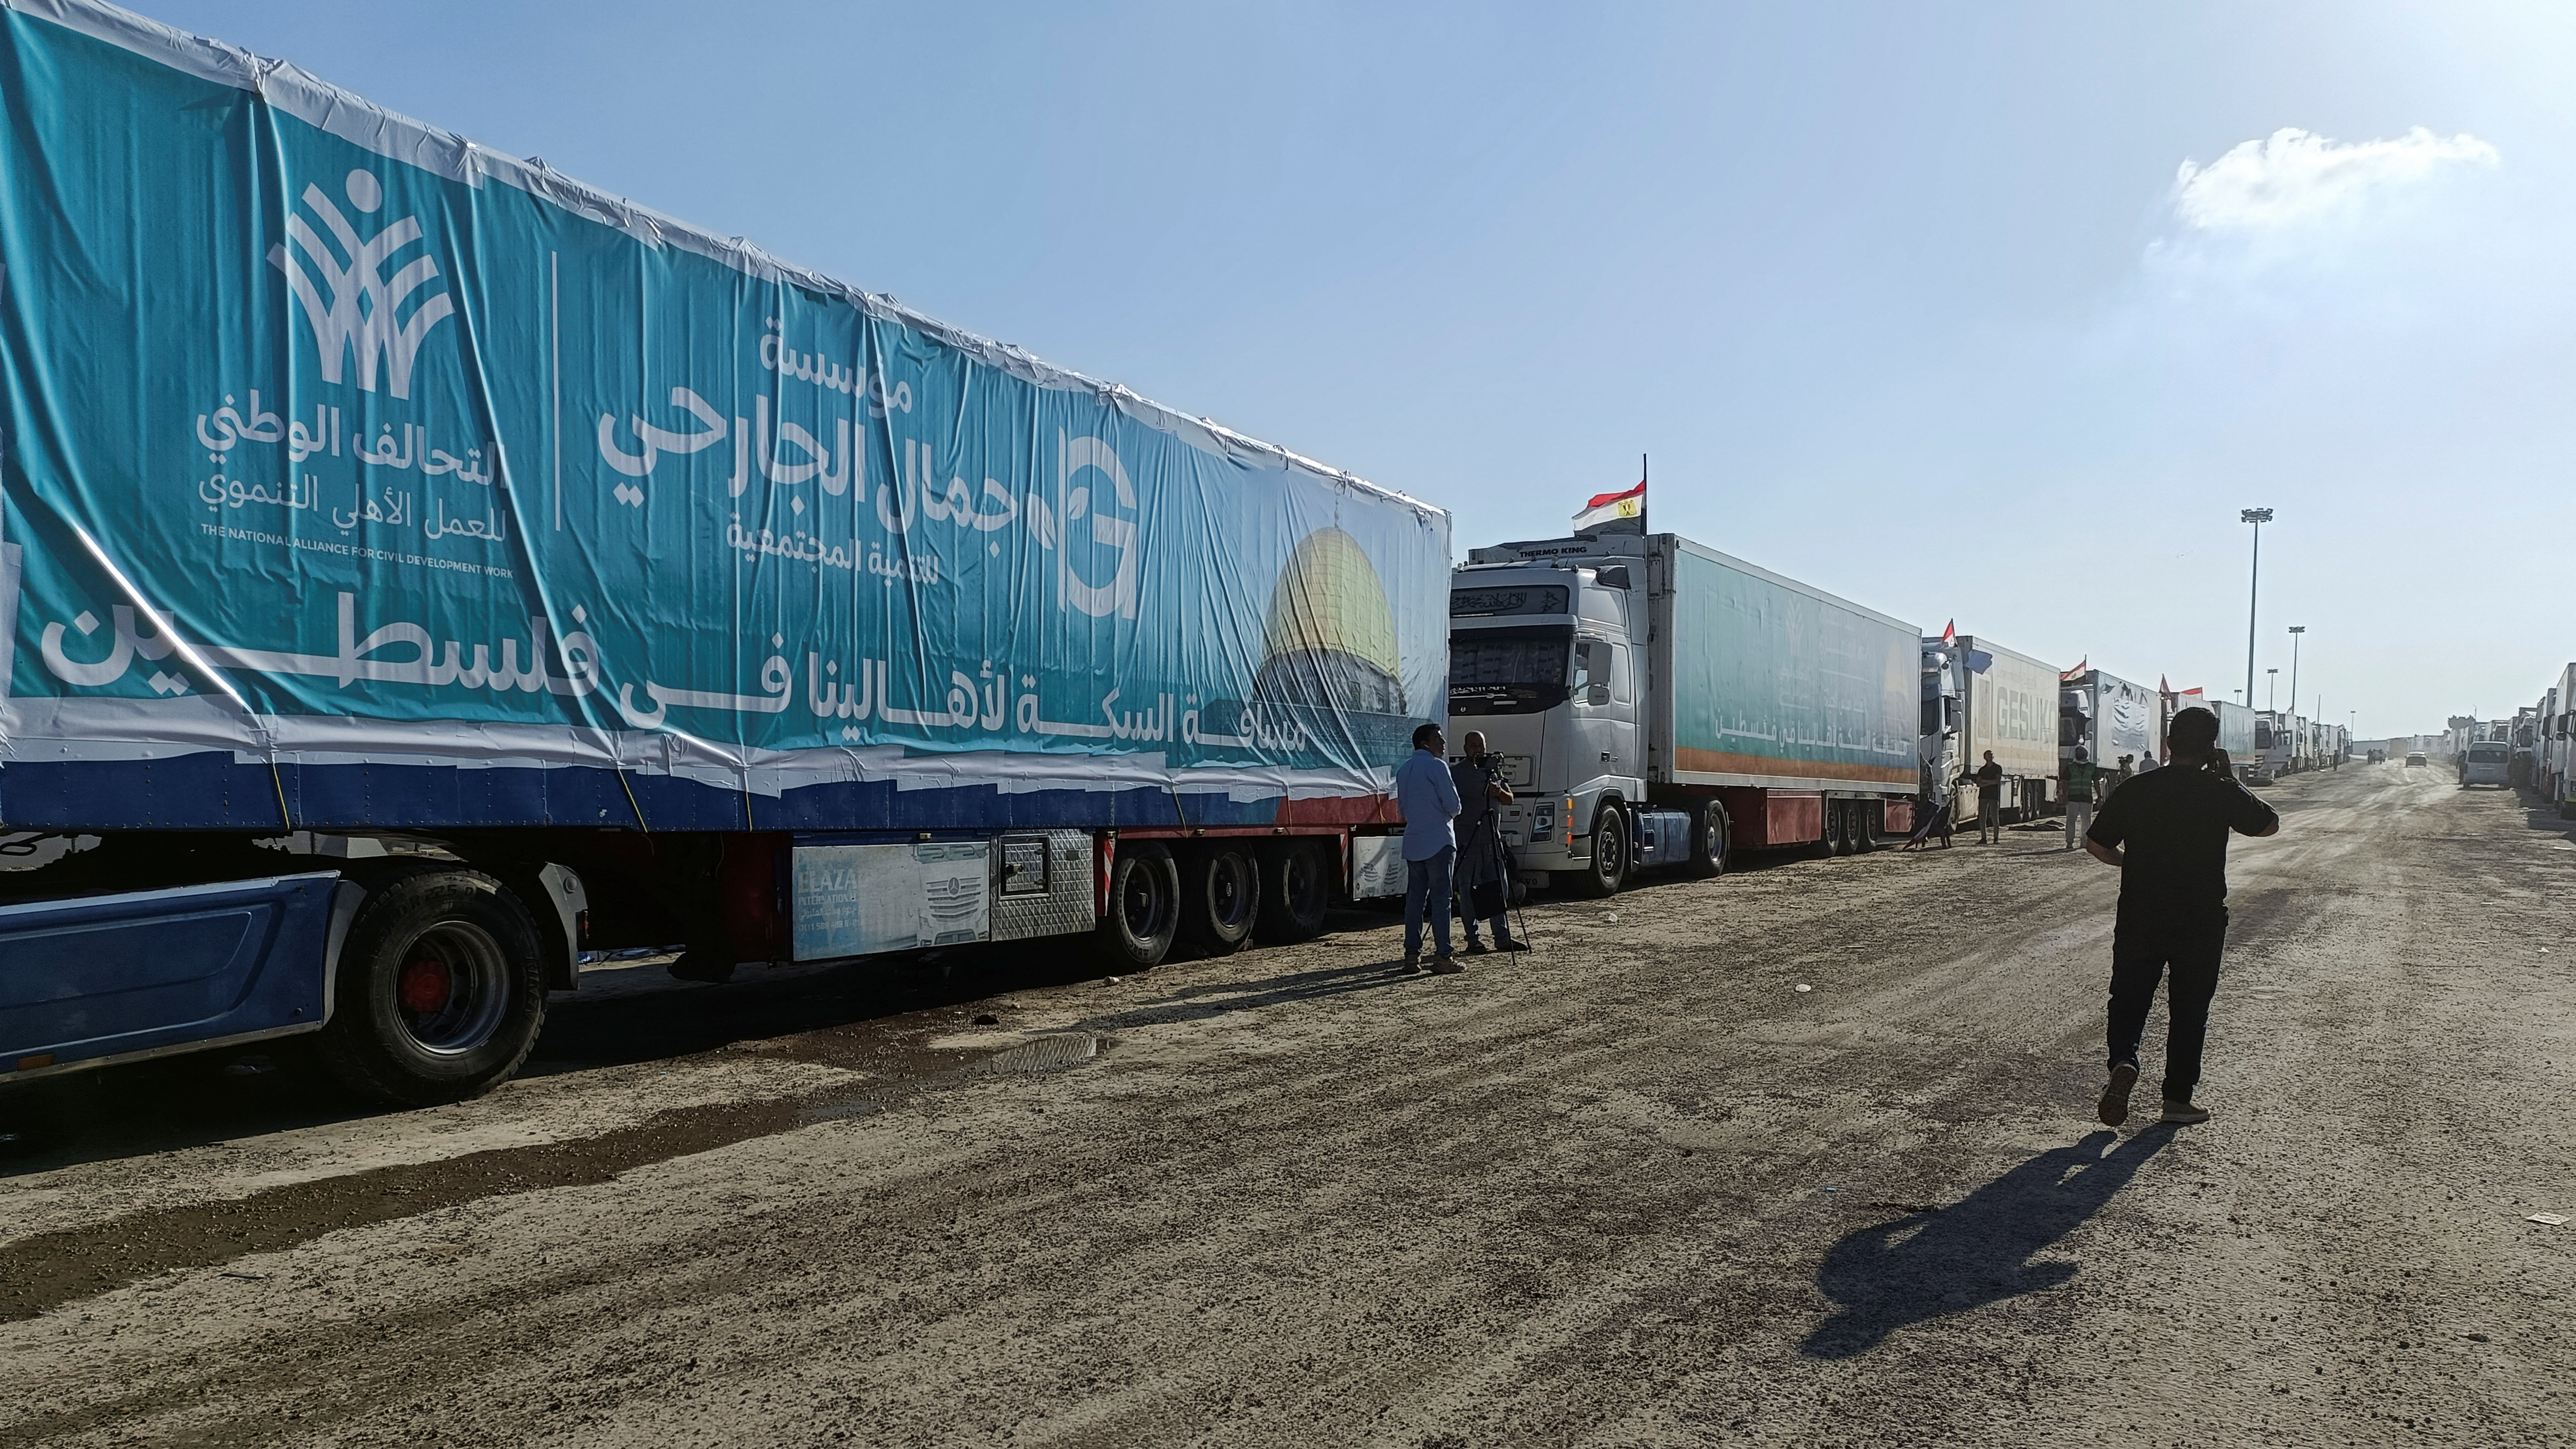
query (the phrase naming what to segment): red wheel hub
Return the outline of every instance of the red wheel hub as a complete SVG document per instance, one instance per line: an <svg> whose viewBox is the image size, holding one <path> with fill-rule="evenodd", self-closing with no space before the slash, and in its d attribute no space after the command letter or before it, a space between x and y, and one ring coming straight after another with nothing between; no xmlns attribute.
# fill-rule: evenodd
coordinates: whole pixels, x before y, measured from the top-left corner
<svg viewBox="0 0 2576 1449"><path fill-rule="evenodd" d="M444 961L429 955L407 961L398 974L397 998L402 1010L414 1013L430 1013L442 1010L449 1004L453 993L453 972Z"/></svg>

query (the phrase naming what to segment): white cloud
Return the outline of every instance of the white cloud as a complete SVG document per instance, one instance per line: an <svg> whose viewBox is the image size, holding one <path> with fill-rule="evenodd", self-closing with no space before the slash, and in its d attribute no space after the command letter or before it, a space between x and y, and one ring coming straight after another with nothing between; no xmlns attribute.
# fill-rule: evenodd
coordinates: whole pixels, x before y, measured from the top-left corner
<svg viewBox="0 0 2576 1449"><path fill-rule="evenodd" d="M2345 216L2375 195L2424 182L2451 167L2495 168L2501 161L2495 146L2466 132L2444 139L2419 126L2399 137L2346 144L2295 128L2282 128L2267 139L2242 142L2205 167L2187 159L2179 166L2172 200L2176 216L2189 228L2207 232L2272 233Z"/></svg>

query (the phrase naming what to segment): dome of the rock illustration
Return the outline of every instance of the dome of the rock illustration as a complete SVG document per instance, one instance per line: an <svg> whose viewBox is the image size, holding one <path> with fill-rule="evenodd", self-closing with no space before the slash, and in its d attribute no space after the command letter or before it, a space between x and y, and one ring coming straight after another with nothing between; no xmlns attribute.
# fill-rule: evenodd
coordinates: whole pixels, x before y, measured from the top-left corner
<svg viewBox="0 0 2576 1449"><path fill-rule="evenodd" d="M1381 578L1355 538L1337 527L1325 527L1301 539L1276 582L1267 615L1265 657L1256 680L1256 696L1281 702L1335 707L1347 711L1396 715L1405 713L1394 618Z"/></svg>

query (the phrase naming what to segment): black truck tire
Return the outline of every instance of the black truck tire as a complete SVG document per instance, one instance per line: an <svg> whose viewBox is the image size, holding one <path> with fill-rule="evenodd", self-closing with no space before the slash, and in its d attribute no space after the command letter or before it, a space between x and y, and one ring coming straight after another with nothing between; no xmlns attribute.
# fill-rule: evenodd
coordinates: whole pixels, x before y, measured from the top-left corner
<svg viewBox="0 0 2576 1449"><path fill-rule="evenodd" d="M1854 801L1851 806L1853 827L1852 836L1855 853L1873 853L1880 849L1884 816L1882 803L1874 801Z"/></svg>
<svg viewBox="0 0 2576 1449"><path fill-rule="evenodd" d="M1718 876L1726 869L1731 848L1731 839L1728 819L1722 805L1712 799L1693 814L1690 866L1692 873L1703 878Z"/></svg>
<svg viewBox="0 0 2576 1449"><path fill-rule="evenodd" d="M1095 937L1096 952L1111 972L1149 969L1163 961L1173 943L1181 912L1181 882L1174 859L1166 847L1154 842L1120 843L1111 867L1107 917L1100 922Z"/></svg>
<svg viewBox="0 0 2576 1449"><path fill-rule="evenodd" d="M1843 853L1842 833L1843 819L1842 802L1828 798L1822 801L1821 837L1808 848L1815 858L1829 859Z"/></svg>
<svg viewBox="0 0 2576 1449"><path fill-rule="evenodd" d="M1283 945L1308 940L1322 933L1334 892L1323 843L1311 840L1294 839L1278 842L1263 853L1259 932L1263 940Z"/></svg>
<svg viewBox="0 0 2576 1449"><path fill-rule="evenodd" d="M1626 883L1630 872L1631 843L1626 812L1616 801L1602 804L1596 814L1592 833L1593 851L1589 866L1574 873L1582 893L1597 898L1616 896Z"/></svg>
<svg viewBox="0 0 2576 1449"><path fill-rule="evenodd" d="M1262 895L1262 876L1254 853L1242 844L1222 839L1208 841L1190 853L1182 867L1181 932L1192 944L1212 953L1228 953L1245 947L1258 920Z"/></svg>
<svg viewBox="0 0 2576 1449"><path fill-rule="evenodd" d="M417 1107L464 1100L491 1090L517 1070L537 1042L546 1008L546 966L533 921L503 883L481 872L459 869L409 873L380 886L368 897L349 929L334 976L332 1013L316 1044L323 1063L345 1085L380 1102Z"/></svg>

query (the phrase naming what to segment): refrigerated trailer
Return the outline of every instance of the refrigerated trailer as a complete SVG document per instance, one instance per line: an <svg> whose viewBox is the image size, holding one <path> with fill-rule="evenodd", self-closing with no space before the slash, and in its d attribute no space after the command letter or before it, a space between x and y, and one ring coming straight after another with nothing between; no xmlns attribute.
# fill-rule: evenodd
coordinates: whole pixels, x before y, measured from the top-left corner
<svg viewBox="0 0 2576 1449"><path fill-rule="evenodd" d="M1504 835L1525 875L1610 895L1637 870L1679 866L1714 875L1737 850L1794 847L1835 854L1874 848L1883 833L1909 830L1916 782L1913 626L1671 534L1606 534L1475 548L1452 582L1449 710L1453 735L1481 729L1520 798L1502 810Z"/></svg>
<svg viewBox="0 0 2576 1449"><path fill-rule="evenodd" d="M2252 769L2258 747L2257 712L2243 705L2223 700L2211 700L2204 705L2215 713L2219 722L2218 747L2226 751L2240 776Z"/></svg>
<svg viewBox="0 0 2576 1449"><path fill-rule="evenodd" d="M2134 767L2152 768L2163 756L2163 703L2157 689L2130 682L2095 668L2060 686L2060 760L2071 760L2076 748L2085 748L2091 761L2105 770L2116 770L2122 757L2130 758Z"/></svg>
<svg viewBox="0 0 2576 1449"><path fill-rule="evenodd" d="M310 1031L343 1077L391 1101L437 1101L481 1091L513 1072L587 949L685 943L676 974L716 981L743 963L833 959L981 941L1084 936L1112 963L1151 966L1179 935L1215 948L1312 933L1332 900L1402 888L1389 772L1447 693L1448 518L1442 511L465 140L378 109L299 70L84 0L8 0L0 16L0 785L0 957L0 1079Z"/></svg>

